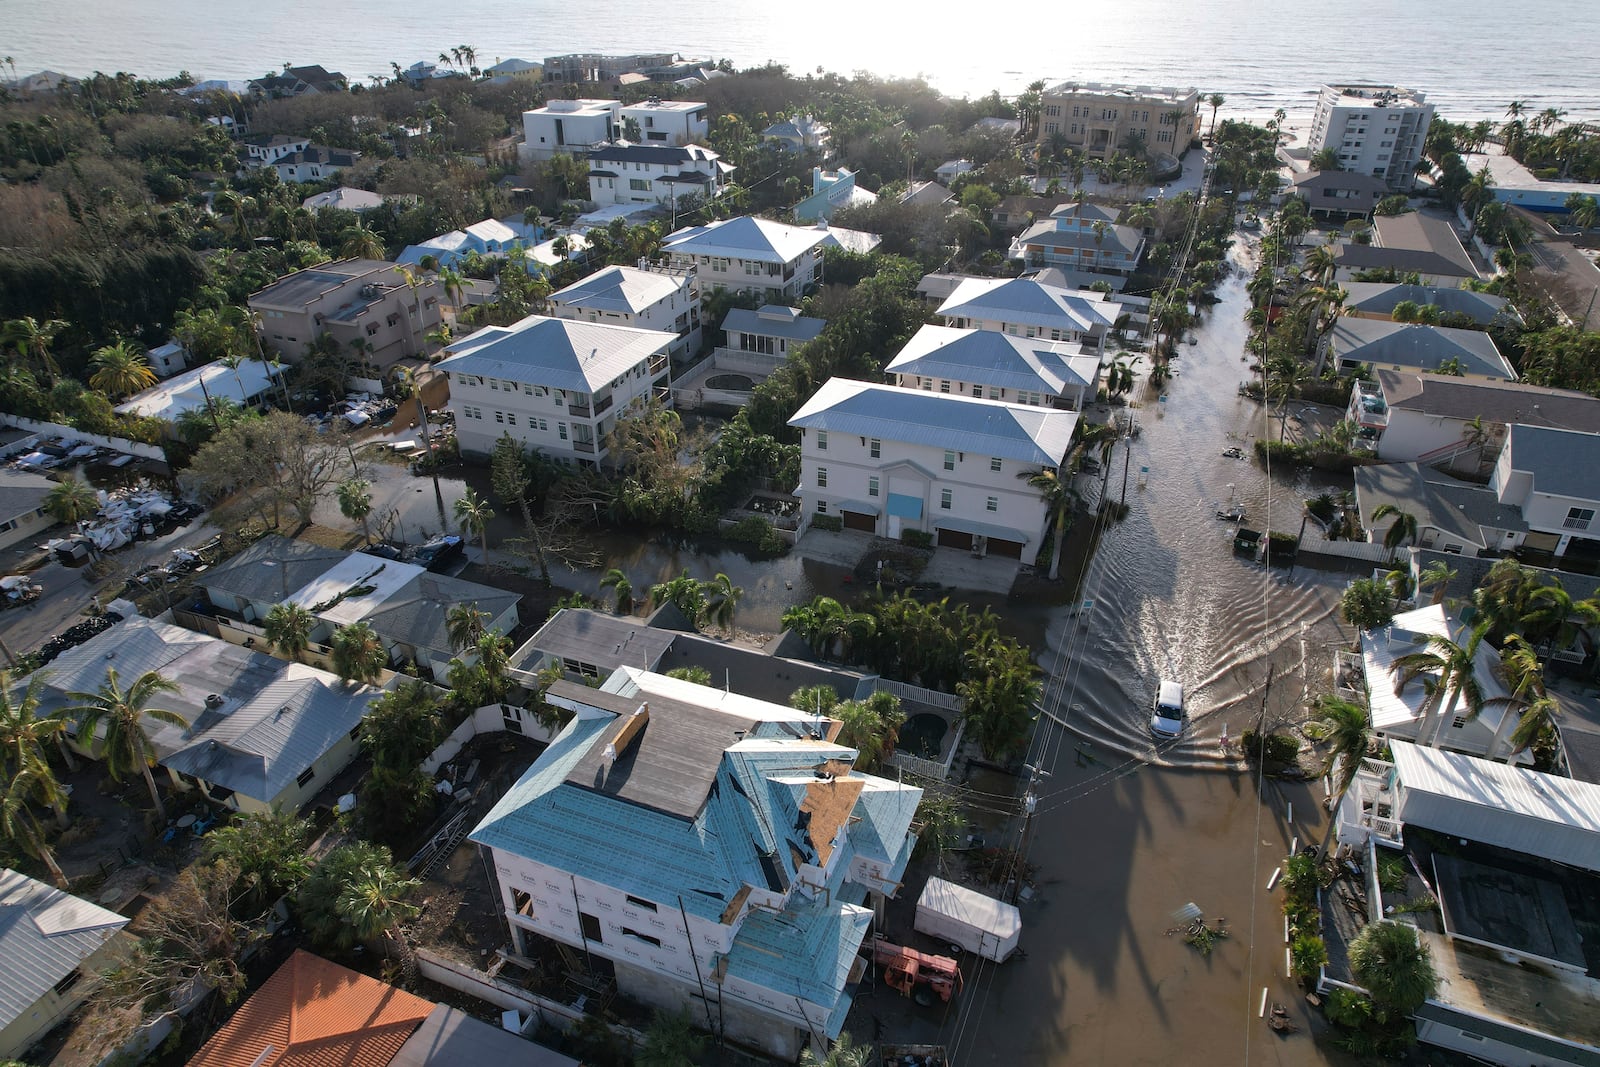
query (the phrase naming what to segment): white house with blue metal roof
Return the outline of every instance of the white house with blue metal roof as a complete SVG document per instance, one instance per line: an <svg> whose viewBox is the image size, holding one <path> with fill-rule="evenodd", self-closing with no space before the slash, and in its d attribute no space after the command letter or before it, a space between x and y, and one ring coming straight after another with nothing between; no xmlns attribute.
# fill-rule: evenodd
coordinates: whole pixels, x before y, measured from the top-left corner
<svg viewBox="0 0 1600 1067"><path fill-rule="evenodd" d="M450 382L449 409L454 413L461 452L482 457L492 452L496 440L505 433L559 462L593 466L608 456L605 438L621 416L654 397L669 400L671 351L678 335L603 322L583 322L533 315L507 327L486 327L446 347L447 357L437 365Z"/></svg>
<svg viewBox="0 0 1600 1067"><path fill-rule="evenodd" d="M824 245L830 235L826 229L791 226L747 215L682 229L670 234L662 246L675 266L695 268L701 287L751 293L771 303L793 304L819 279Z"/></svg>
<svg viewBox="0 0 1600 1067"><path fill-rule="evenodd" d="M1095 399L1100 375L1100 355L1086 350L1082 344L1023 337L986 330L961 329L930 324L922 326L885 368L901 387L1077 411Z"/></svg>
<svg viewBox="0 0 1600 1067"><path fill-rule="evenodd" d="M1023 475L1061 466L1070 448L1078 414L1049 408L835 378L824 384L788 422L801 430L801 483L795 492L802 500L801 531L819 515L838 515L845 527L898 539L911 530L929 533L937 545L1018 559L1029 565L1036 561L1047 522L1045 502Z"/></svg>
<svg viewBox="0 0 1600 1067"><path fill-rule="evenodd" d="M611 324L676 333L672 353L676 358L699 352L701 300L693 284L693 272L679 268L646 265L641 259L641 266L610 266L553 294L549 301L553 318Z"/></svg>
<svg viewBox="0 0 1600 1067"><path fill-rule="evenodd" d="M1098 351L1122 310L1119 305L1098 291L1066 289L1026 278L996 279L969 277L963 278L935 312L953 327L995 331L1026 338L1078 343Z"/></svg>
<svg viewBox="0 0 1600 1067"><path fill-rule="evenodd" d="M909 827L922 790L855 771L856 751L835 742L840 724L777 705L624 666L599 689L559 680L546 699L574 716L533 766L499 801L470 836L491 853L516 956L527 956L529 940L543 937L584 952L596 971L613 973L620 992L670 1011L690 1009L696 1022L784 1061L839 1034L863 966L857 958L879 898L896 894L915 841Z"/></svg>

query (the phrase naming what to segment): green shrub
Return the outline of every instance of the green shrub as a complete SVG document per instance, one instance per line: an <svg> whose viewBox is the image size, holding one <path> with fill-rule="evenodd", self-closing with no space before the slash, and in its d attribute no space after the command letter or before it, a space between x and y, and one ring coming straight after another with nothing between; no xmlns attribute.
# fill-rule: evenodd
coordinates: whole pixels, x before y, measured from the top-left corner
<svg viewBox="0 0 1600 1067"><path fill-rule="evenodd" d="M902 537L903 543L916 548L931 548L933 544L933 535L928 532L911 529L903 530Z"/></svg>
<svg viewBox="0 0 1600 1067"><path fill-rule="evenodd" d="M750 515L740 520L725 533L730 540L754 545L761 553L780 554L788 547L788 543L782 538L770 520L760 516Z"/></svg>
<svg viewBox="0 0 1600 1067"><path fill-rule="evenodd" d="M843 521L841 516L818 514L813 516L811 525L816 529L832 532L843 531Z"/></svg>
<svg viewBox="0 0 1600 1067"><path fill-rule="evenodd" d="M1325 943L1320 936L1304 934L1295 939L1291 947L1291 957L1293 970L1298 977L1308 979L1317 977L1321 967L1328 962L1328 955Z"/></svg>
<svg viewBox="0 0 1600 1067"><path fill-rule="evenodd" d="M1300 744L1297 738L1288 734L1271 733L1263 736L1252 730L1246 730L1241 737L1241 744L1246 756L1269 763L1288 763L1294 761L1299 751Z"/></svg>

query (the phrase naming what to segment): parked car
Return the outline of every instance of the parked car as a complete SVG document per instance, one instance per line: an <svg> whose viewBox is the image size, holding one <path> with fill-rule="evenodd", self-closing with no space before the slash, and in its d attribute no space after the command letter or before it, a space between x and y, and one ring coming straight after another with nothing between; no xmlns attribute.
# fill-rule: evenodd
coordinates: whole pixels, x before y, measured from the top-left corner
<svg viewBox="0 0 1600 1067"><path fill-rule="evenodd" d="M399 561L403 559L403 554L400 549L385 543L378 543L364 547L360 551L367 554L391 561Z"/></svg>
<svg viewBox="0 0 1600 1067"><path fill-rule="evenodd" d="M1181 735L1186 719L1183 686L1177 682L1161 679L1158 684L1150 726L1152 734L1159 739L1175 739Z"/></svg>
<svg viewBox="0 0 1600 1067"><path fill-rule="evenodd" d="M462 537L455 535L442 535L429 541L417 549L413 561L431 571L441 570L463 555L464 549Z"/></svg>

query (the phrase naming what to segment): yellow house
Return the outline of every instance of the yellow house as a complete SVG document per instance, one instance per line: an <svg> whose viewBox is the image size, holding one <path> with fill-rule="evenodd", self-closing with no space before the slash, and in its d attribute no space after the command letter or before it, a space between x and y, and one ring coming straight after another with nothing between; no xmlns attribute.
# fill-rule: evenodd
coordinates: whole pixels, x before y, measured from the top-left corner
<svg viewBox="0 0 1600 1067"><path fill-rule="evenodd" d="M28 1048L71 1014L86 999L94 976L110 961L129 919L9 869L0 868L0 1060L20 1058Z"/></svg>

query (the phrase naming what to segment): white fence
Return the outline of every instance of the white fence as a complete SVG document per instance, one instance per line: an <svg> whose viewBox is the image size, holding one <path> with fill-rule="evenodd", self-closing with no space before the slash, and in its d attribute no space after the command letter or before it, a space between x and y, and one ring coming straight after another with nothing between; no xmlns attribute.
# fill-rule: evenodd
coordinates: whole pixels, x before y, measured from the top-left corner
<svg viewBox="0 0 1600 1067"><path fill-rule="evenodd" d="M458 725L421 765L421 769L430 776L436 774L438 769L455 758L472 738L484 734L507 732L506 717L510 716L520 721L522 735L547 744L554 736L553 732L541 725L530 710L507 704L495 704L478 708L471 716Z"/></svg>
<svg viewBox="0 0 1600 1067"><path fill-rule="evenodd" d="M165 462L166 454L161 446L146 444L111 436L89 433L62 425L4 413L0 418L6 423L21 429L49 436L85 442L142 458Z"/></svg>

